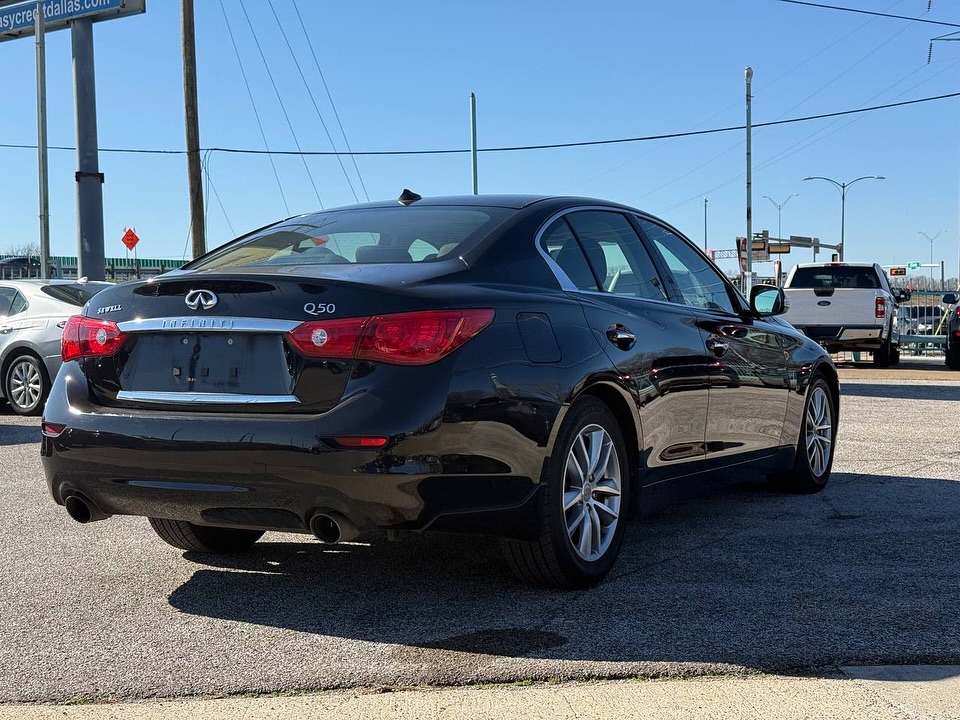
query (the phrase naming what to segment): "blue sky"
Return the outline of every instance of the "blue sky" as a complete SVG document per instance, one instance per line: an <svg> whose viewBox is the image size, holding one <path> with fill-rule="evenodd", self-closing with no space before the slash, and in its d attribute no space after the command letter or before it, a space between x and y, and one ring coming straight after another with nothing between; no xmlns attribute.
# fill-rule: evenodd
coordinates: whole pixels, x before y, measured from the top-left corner
<svg viewBox="0 0 960 720"><path fill-rule="evenodd" d="M668 2L504 2L332 3L301 0L298 5L353 150L413 150L469 147L469 92L477 93L480 147L529 145L663 134L743 124L744 67L754 67L754 123L791 118L960 91L960 43L938 42L927 65L928 40L950 29L763 0L672 0ZM847 261L929 262L932 246L920 233L935 236L933 256L958 275L958 150L960 98L839 118L754 130L754 230L777 231L778 211L764 194L779 202L796 192L782 211L783 233L839 239L839 192L825 182L802 182L810 174L844 180L879 173L886 181L863 181L848 191L846 209ZM480 192L579 194L622 201L661 216L702 244L705 196L708 200L708 246L733 249L735 236L745 234L744 135L740 132L596 147L481 154ZM100 147L184 149L179 2L148 0L146 14L100 23L95 28ZM353 203L354 194L334 157L308 158L316 194L300 158L276 158L285 204L267 156L208 154L208 248L288 214ZM142 257L180 258L190 251L185 157L101 153L107 255L122 255L123 228L136 227ZM218 0L196 1L202 146L265 149ZM405 186L425 195L470 193L469 155L356 158L370 199L395 198ZM332 149L267 1L244 1L302 149ZM37 237L36 151L0 148L0 251ZM36 143L34 42L28 39L0 43L4 83L0 118L0 143ZM238 0L223 0L271 150L297 149ZM69 31L48 35L49 143L73 146L74 124ZM76 255L74 152L52 152L50 171L52 253ZM339 150L345 146L290 0L271 0ZM926 0L838 0L835 4L960 23L960 9L937 0L928 14ZM809 250L783 256L787 265L813 259ZM365 198L351 160L343 160L357 193Z"/></svg>

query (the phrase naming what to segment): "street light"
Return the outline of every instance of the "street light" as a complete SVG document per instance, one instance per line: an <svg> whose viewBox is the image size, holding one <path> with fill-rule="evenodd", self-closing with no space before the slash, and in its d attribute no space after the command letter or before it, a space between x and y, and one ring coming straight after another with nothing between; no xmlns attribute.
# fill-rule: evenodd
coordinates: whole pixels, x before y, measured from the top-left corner
<svg viewBox="0 0 960 720"><path fill-rule="evenodd" d="M782 239L781 218L781 212L783 207L788 203L791 198L799 195L799 193L795 193L788 196L782 203L778 203L769 196L766 195L762 196L767 199L776 206L778 213L778 233L777 237Z"/></svg>
<svg viewBox="0 0 960 720"><path fill-rule="evenodd" d="M873 176L862 176L848 182L842 183L830 178L821 176L809 176L803 179L804 181L811 180L823 180L831 183L836 186L841 193L841 237L839 251L839 260L842 261L845 247L844 239L845 229L845 200L847 188L860 181L866 179L885 180L884 176L875 175Z"/></svg>
<svg viewBox="0 0 960 720"><path fill-rule="evenodd" d="M934 284L933 267L933 245L935 240L946 231L941 230L932 237L922 231L918 231L918 233L924 236L930 243L930 277L931 281L930 286L931 290L934 289L933 284Z"/></svg>

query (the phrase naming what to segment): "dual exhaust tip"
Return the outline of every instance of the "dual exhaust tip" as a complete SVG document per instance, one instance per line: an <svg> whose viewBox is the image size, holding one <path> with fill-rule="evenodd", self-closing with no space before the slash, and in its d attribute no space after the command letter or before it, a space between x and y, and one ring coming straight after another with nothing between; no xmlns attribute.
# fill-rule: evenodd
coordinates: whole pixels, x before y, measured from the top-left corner
<svg viewBox="0 0 960 720"><path fill-rule="evenodd" d="M360 534L358 528L342 514L335 512L321 512L313 515L309 522L309 529L317 539L326 544L334 544L353 540ZM64 500L65 509L68 515L78 523L85 524L109 518L110 514L103 511L92 501L80 494L75 493L67 496Z"/></svg>

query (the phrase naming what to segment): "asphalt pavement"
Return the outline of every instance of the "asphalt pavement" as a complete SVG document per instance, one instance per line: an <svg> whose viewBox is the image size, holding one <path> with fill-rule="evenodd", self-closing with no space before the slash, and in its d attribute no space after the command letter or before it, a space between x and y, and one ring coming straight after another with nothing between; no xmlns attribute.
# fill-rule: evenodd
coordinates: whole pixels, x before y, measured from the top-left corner
<svg viewBox="0 0 960 720"><path fill-rule="evenodd" d="M394 544L376 536L354 544L326 548L305 536L269 534L249 554L229 558L180 553L156 538L143 518L117 518L84 526L75 523L49 499L39 465L37 421L0 412L0 528L0 568L0 703L78 702L358 688L375 689L533 681L769 674L799 678L836 671L838 665L960 664L960 481L960 448L956 436L960 381L936 371L936 379L891 380L869 375L872 368L846 369L835 473L826 491L813 497L782 496L757 487L739 487L676 505L629 527L621 558L612 576L597 589L576 593L527 588L511 578L494 541L461 536L414 536Z"/></svg>

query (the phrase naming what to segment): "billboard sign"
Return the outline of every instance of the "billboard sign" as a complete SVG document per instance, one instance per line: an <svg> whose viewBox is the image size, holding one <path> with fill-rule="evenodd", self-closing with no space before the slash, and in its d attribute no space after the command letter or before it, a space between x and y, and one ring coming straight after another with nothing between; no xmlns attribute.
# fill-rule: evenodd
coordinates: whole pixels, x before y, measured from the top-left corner
<svg viewBox="0 0 960 720"><path fill-rule="evenodd" d="M54 31L68 27L70 21L92 16L94 21L106 20L125 15L145 12L145 0L43 0L45 31ZM37 3L33 0L28 0L14 4L4 3L0 10L0 42L34 35Z"/></svg>

